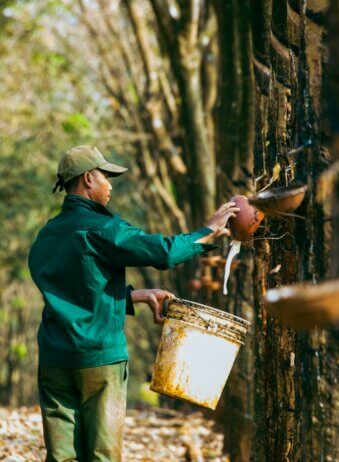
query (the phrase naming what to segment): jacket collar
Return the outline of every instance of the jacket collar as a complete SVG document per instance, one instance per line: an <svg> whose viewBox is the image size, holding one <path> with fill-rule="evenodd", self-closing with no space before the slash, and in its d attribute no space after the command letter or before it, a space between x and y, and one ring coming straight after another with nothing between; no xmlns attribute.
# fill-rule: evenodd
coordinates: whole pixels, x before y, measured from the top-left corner
<svg viewBox="0 0 339 462"><path fill-rule="evenodd" d="M65 211L79 207L81 207L101 213L107 214L108 215L112 215L107 208L97 202L91 200L79 195L73 194L67 194L65 197L64 202L62 206L62 211Z"/></svg>

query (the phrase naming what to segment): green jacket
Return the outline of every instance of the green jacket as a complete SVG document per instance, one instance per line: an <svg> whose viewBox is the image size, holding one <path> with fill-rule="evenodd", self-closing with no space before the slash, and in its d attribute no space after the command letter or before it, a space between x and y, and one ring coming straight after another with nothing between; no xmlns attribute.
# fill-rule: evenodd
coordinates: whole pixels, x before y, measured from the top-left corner
<svg viewBox="0 0 339 462"><path fill-rule="evenodd" d="M129 359L124 331L125 314L132 311L130 288L126 288L125 279L125 267L152 266L159 269L165 269L175 266L217 246L209 244L194 244L195 241L211 232L210 228L203 228L191 233L165 237L160 234L148 234L124 221L117 215L113 215L102 205L77 195L66 195L61 213L47 223L40 231L30 251L29 258L29 265L32 277L42 294L44 302L44 308L38 334L39 354L39 362L44 367L67 367L78 368L98 366Z"/></svg>

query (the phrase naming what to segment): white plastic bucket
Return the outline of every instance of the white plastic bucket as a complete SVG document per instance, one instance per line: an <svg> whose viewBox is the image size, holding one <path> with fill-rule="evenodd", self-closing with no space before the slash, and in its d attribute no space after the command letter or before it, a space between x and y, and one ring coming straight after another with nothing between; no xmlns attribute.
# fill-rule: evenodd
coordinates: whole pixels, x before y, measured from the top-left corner
<svg viewBox="0 0 339 462"><path fill-rule="evenodd" d="M174 299L169 302L167 316L163 328L152 377L150 390L215 410L216 407L240 347L243 343L250 323L240 318L220 310L186 300Z"/></svg>

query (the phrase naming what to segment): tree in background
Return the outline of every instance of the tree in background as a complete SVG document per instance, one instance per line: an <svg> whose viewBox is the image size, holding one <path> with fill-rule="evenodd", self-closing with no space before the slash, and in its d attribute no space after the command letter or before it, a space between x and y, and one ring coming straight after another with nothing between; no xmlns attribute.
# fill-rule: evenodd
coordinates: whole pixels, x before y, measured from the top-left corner
<svg viewBox="0 0 339 462"><path fill-rule="evenodd" d="M0 94L2 105L0 121L1 138L0 190L2 199L0 206L1 227L0 232L0 301L1 362L0 385L1 401L15 404L19 402L36 401L35 361L36 353L36 329L41 316L41 300L31 283L26 261L28 250L38 230L49 218L57 213L63 197L52 194L57 164L61 153L71 145L90 142L97 143L99 139L106 149L115 153L115 157L119 157L119 146L113 148L110 129L111 119L105 116L109 102L103 98L99 98L91 75L85 64L59 45L53 30L57 23L52 19L53 7L52 1L41 11L38 5L31 5L26 2L8 2L2 10L3 19L0 40L0 53L3 78Z"/></svg>
<svg viewBox="0 0 339 462"><path fill-rule="evenodd" d="M12 257L21 245L21 269L32 234L56 207L42 195L51 185L60 152L70 145L91 142L128 158L135 188L116 183L115 208L150 231L168 234L185 231L202 225L218 203L228 200L234 194L254 192L270 185L286 185L297 180L308 183L309 195L300 212L306 216L306 221L295 219L266 221L257 240L242 250L240 262L233 274L227 299L209 288L187 285L187 281L199 281L202 269L189 263L173 271L157 274L147 269L133 274L136 283L148 287L160 284L183 296L211 304L253 321L252 339L241 352L216 415L225 427L225 443L233 461L335 460L334 430L335 426L335 340L332 330L315 330L308 334L283 327L268 315L262 304L262 297L267 288L305 279L316 282L327 276L331 228L329 204L316 202L317 178L329 162L328 143L329 129L322 102L326 48L324 42L326 1L262 0L257 2L229 0L180 0L65 1L51 0L42 5L18 3L12 10L15 22L6 26L7 51L1 53L14 66L10 82L3 88L9 96L4 131L7 135L7 159L17 163L32 182L18 197L18 180L8 162L2 190L8 195L10 180L14 184L13 205L19 213L8 216L10 206L2 210L9 227L6 232L17 244L8 243L2 255L2 261L11 256L11 266L0 274L5 278L12 271L15 279L6 285L23 284L13 270L18 259ZM138 339L134 320L128 326L132 349L138 351L140 375L156 347L155 337L138 322ZM17 239L18 228L24 229L25 239ZM29 10L33 24L22 21ZM22 321L15 335L19 338L24 327ZM13 122L18 113L23 115L19 125ZM9 304L14 302L9 292Z"/></svg>

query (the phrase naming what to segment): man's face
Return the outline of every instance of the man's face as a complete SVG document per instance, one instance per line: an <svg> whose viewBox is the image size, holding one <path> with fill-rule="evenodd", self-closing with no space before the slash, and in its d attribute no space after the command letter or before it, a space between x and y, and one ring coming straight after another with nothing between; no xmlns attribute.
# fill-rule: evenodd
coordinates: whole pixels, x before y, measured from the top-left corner
<svg viewBox="0 0 339 462"><path fill-rule="evenodd" d="M112 188L111 184L108 180L108 174L102 171L96 169L89 172L92 176L92 183L90 192L90 196L91 200L95 201L101 204L101 205L106 206L109 201L110 197L110 192Z"/></svg>

